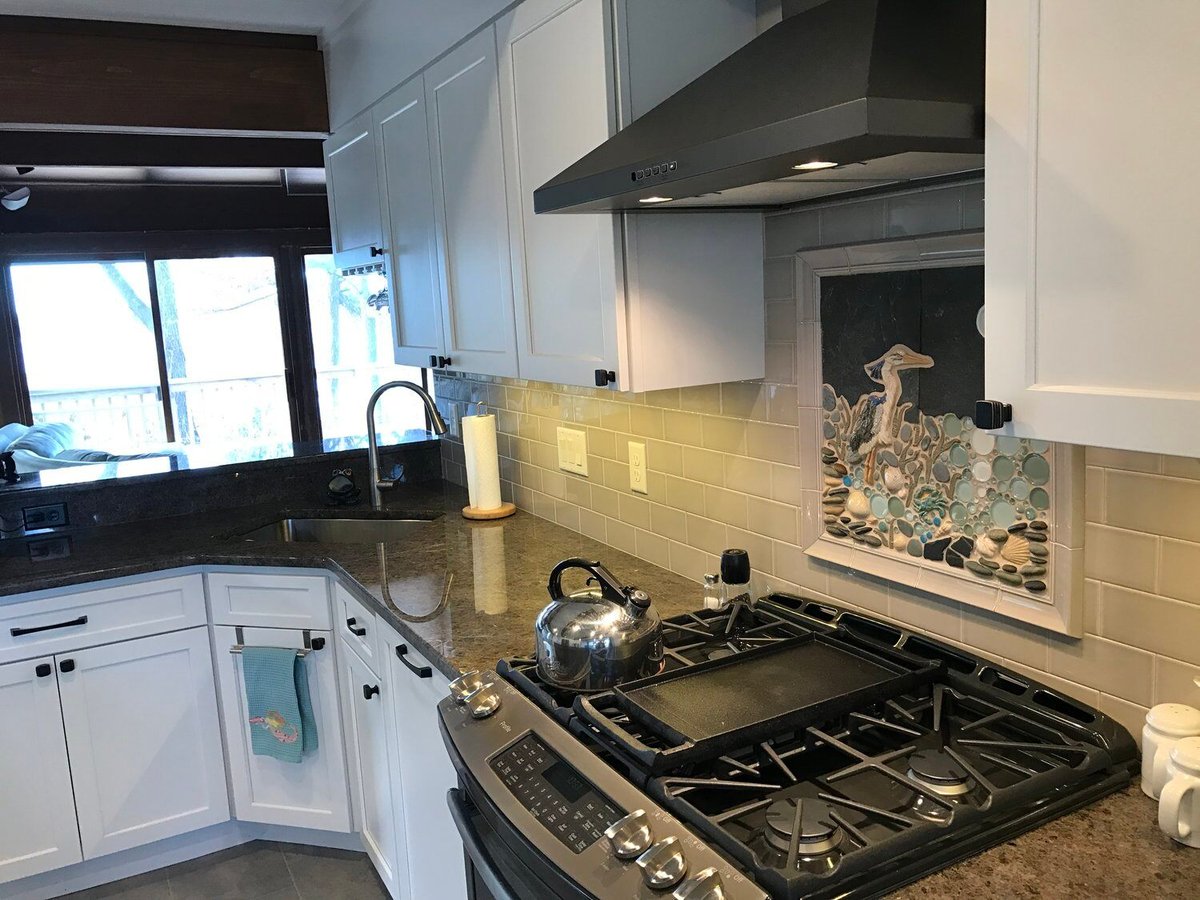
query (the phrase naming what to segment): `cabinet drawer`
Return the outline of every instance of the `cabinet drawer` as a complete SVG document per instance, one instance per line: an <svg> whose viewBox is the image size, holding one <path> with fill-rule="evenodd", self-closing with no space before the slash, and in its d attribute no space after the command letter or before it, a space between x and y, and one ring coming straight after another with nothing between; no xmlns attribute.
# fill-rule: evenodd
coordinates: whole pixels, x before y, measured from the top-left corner
<svg viewBox="0 0 1200 900"><path fill-rule="evenodd" d="M199 573L135 583L41 595L29 600L14 599L0 604L0 663L65 652L87 647L178 630L206 623L203 580Z"/></svg>
<svg viewBox="0 0 1200 900"><path fill-rule="evenodd" d="M337 630L347 645L379 676L385 671L384 665L380 663L380 658L384 651L380 636L377 616L340 584L334 584L334 612Z"/></svg>
<svg viewBox="0 0 1200 900"><path fill-rule="evenodd" d="M317 575L287 575L253 572L223 573L209 573L208 578L213 624L302 629L328 631L331 627L327 578Z"/></svg>

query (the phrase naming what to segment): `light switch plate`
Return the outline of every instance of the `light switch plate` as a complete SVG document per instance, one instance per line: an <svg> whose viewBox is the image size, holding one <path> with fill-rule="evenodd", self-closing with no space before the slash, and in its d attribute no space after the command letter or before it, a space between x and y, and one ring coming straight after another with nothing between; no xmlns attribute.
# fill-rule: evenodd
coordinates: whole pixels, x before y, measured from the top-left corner
<svg viewBox="0 0 1200 900"><path fill-rule="evenodd" d="M588 473L586 438L586 432L576 429L561 427L557 427L557 436L559 468L564 471L575 473L586 477Z"/></svg>
<svg viewBox="0 0 1200 900"><path fill-rule="evenodd" d="M648 494L647 475L646 448L644 443L630 441L628 445L630 480L630 487L632 491L643 494Z"/></svg>

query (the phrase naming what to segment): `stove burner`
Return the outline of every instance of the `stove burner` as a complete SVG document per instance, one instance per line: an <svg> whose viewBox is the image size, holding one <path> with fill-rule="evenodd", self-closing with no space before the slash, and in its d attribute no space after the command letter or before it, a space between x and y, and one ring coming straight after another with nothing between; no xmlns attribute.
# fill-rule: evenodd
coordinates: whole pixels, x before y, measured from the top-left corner
<svg viewBox="0 0 1200 900"><path fill-rule="evenodd" d="M960 796L969 792L971 787L968 773L943 749L931 749L914 752L909 758L908 777L933 793L946 797Z"/></svg>
<svg viewBox="0 0 1200 900"><path fill-rule="evenodd" d="M839 845L843 836L842 829L832 819L832 807L823 801L804 799L791 800L786 799L773 802L766 811L766 840L775 848L786 853L790 851L794 839L800 856L813 856L827 853ZM795 836L798 806L800 808L799 823L799 835Z"/></svg>

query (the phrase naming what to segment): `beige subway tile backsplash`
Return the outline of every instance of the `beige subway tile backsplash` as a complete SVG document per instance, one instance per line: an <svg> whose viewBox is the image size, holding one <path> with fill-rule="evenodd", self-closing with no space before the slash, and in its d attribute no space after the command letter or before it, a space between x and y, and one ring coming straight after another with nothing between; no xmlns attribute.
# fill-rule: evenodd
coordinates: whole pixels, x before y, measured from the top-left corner
<svg viewBox="0 0 1200 900"><path fill-rule="evenodd" d="M503 496L524 509L697 581L717 568L719 552L732 545L748 548L761 587L802 590L936 636L1105 710L1136 732L1149 704L1168 701L1200 702L1200 460L1095 448L1086 449L1084 638L1068 640L1000 616L814 560L805 554L801 531L819 532L820 332L815 306L794 297L796 272L789 251L820 242L816 216L796 213L767 217L767 244L775 255L764 262L766 329L764 380L631 394L518 380L435 373L439 406L455 419L473 402L485 401L497 414ZM557 469L557 428L563 426L586 430L589 476L581 477ZM631 492L627 459L630 439L646 444L647 495ZM465 480L461 437L443 442L443 469L448 480Z"/></svg>

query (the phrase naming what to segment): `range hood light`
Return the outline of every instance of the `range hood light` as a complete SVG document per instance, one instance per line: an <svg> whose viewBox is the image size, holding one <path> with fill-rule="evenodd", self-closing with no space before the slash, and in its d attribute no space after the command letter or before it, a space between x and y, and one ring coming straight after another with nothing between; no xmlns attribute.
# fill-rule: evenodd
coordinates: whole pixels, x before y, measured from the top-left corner
<svg viewBox="0 0 1200 900"><path fill-rule="evenodd" d="M828 161L812 161L800 164L792 166L793 169L803 171L813 171L832 168L838 166L838 162Z"/></svg>
<svg viewBox="0 0 1200 900"><path fill-rule="evenodd" d="M670 197L654 196L643 198L638 199L640 203L649 204L668 202L674 199Z"/></svg>

